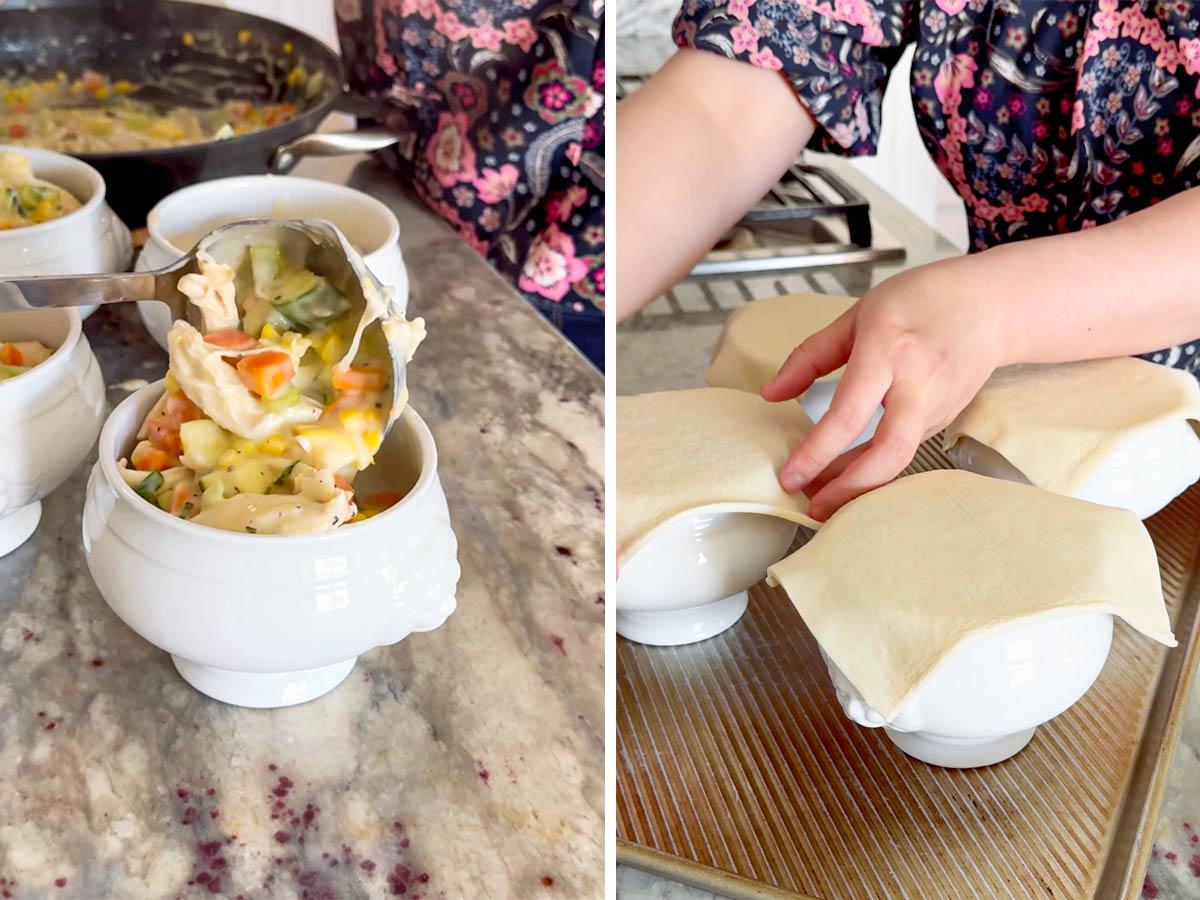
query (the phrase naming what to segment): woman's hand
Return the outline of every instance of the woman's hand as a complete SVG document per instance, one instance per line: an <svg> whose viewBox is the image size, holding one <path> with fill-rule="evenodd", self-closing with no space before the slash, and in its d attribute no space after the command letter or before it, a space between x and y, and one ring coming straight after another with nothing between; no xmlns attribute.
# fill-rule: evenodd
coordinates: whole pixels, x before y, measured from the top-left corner
<svg viewBox="0 0 1200 900"><path fill-rule="evenodd" d="M780 473L780 483L789 492L803 490L811 499L810 514L822 521L848 501L895 478L911 461L920 442L944 428L965 407L995 368L1006 363L1003 311L986 290L950 277L956 267L934 265L899 273L866 294L843 316L799 345L761 392L765 400L782 401L797 398L818 378L846 365L829 410L809 434L792 452ZM862 432L881 402L885 412L872 440L847 453L842 452Z"/></svg>

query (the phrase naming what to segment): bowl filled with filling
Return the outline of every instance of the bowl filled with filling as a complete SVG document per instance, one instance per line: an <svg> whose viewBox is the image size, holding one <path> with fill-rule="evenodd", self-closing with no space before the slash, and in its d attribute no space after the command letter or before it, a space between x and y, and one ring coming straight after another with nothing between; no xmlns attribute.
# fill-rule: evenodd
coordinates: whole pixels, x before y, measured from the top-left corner
<svg viewBox="0 0 1200 900"><path fill-rule="evenodd" d="M392 354L408 360L423 336L423 322L404 320L378 284L362 285L363 303L336 273L316 271L301 239L284 233L280 240L258 242L201 255L199 270L181 279L180 289L203 314L202 328L177 320L168 334L170 365L166 379L131 396L114 411L101 435L99 457L89 485L84 517L84 544L89 568L106 601L131 628L171 654L182 676L205 694L240 706L273 707L303 702L329 691L349 673L358 654L441 624L453 609L457 579L456 544L437 474L434 439L394 379Z"/></svg>
<svg viewBox="0 0 1200 900"><path fill-rule="evenodd" d="M91 166L70 157L48 151L0 145L0 277L82 274L126 271L132 254L129 231L106 205L106 186L100 175ZM95 307L87 307L79 311L86 317Z"/></svg>
<svg viewBox="0 0 1200 900"><path fill-rule="evenodd" d="M100 429L106 395L101 370L82 331L80 316L72 310L47 310L0 314L0 422L7 435L0 458L0 556L13 551L33 534L41 515L41 499L59 487L89 455Z"/></svg>

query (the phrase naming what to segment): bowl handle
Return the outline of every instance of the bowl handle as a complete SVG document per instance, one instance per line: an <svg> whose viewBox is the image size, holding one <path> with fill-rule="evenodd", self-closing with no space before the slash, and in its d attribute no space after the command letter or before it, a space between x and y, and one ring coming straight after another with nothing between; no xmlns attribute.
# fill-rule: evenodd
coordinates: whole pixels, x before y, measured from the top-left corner
<svg viewBox="0 0 1200 900"><path fill-rule="evenodd" d="M106 481L101 470L101 465L99 461L94 464L88 480L85 495L85 504L82 519L82 536L85 552L90 553L93 540L98 538L104 529L118 498L116 492Z"/></svg>

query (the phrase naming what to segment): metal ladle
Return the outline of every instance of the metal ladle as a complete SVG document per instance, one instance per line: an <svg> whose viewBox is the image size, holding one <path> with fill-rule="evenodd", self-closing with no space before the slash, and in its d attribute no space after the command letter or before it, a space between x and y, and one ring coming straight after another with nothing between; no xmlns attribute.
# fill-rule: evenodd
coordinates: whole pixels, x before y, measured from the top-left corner
<svg viewBox="0 0 1200 900"><path fill-rule="evenodd" d="M184 320L203 332L201 313L178 288L179 279L188 274L199 272L198 254L204 253L236 269L250 244L273 243L280 246L285 258L303 260L303 266L325 278L352 301L351 312L361 318L369 292L381 297L386 289L367 268L359 254L336 226L325 220L291 220L255 219L227 224L209 233L189 252L169 266L149 272L0 279L0 312L73 307L153 300L167 304L173 321ZM392 367L392 400L406 384L406 359L397 356L389 344ZM369 327L381 327L376 321Z"/></svg>

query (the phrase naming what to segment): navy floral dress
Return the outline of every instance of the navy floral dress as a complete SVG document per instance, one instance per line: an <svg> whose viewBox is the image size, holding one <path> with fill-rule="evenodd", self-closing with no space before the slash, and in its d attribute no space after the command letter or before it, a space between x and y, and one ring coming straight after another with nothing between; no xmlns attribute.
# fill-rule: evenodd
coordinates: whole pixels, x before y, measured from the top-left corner
<svg viewBox="0 0 1200 900"><path fill-rule="evenodd" d="M389 111L381 122L405 137L386 158L410 180L419 195L602 369L603 365L604 237L603 0L335 0L344 63L353 90L381 102Z"/></svg>
<svg viewBox="0 0 1200 900"><path fill-rule="evenodd" d="M926 148L966 205L972 250L1000 243L1090 228L1141 210L1200 182L1200 3L1178 0L1170 2L1017 2L1013 0L686 0L675 24L676 43L716 52L785 74L818 123L813 148L847 155L874 154L881 122L881 100L890 72L907 44L916 44L910 85L917 122ZM1200 375L1200 340L1145 356Z"/></svg>

